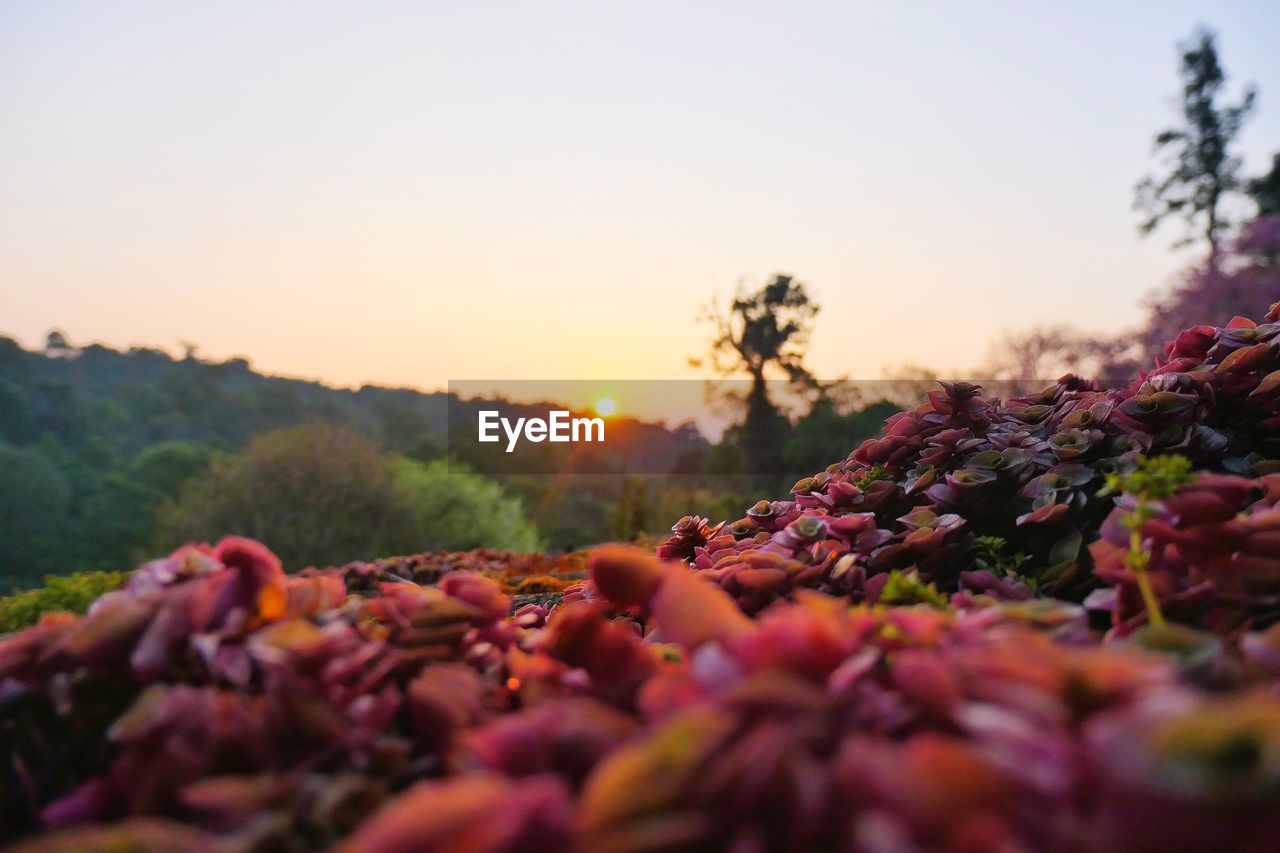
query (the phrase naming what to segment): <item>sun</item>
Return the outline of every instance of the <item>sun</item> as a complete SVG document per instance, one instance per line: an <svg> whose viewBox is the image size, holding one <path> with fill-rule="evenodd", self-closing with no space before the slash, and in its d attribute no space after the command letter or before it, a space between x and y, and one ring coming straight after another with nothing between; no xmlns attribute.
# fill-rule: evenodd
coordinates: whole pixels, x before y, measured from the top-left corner
<svg viewBox="0 0 1280 853"><path fill-rule="evenodd" d="M617 406L613 398L606 396L597 400L595 404L595 409L598 414L603 417L609 417L615 414L617 410Z"/></svg>

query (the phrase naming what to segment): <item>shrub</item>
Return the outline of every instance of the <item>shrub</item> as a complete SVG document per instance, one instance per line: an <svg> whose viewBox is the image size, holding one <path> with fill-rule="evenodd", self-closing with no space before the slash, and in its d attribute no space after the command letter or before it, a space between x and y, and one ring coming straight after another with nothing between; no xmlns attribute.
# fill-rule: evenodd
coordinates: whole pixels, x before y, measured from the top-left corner
<svg viewBox="0 0 1280 853"><path fill-rule="evenodd" d="M122 572L84 572L67 575L54 575L46 576L42 587L18 591L0 599L0 634L12 632L35 624L44 613L55 612L83 613L99 596L118 588L129 575Z"/></svg>
<svg viewBox="0 0 1280 853"><path fill-rule="evenodd" d="M156 550L166 550L184 541L210 540L231 532L277 543L282 562L292 571L310 565L332 565L389 554L484 546L533 549L539 546L536 531L525 519L519 501L506 497L496 484L462 470L450 470L444 460L423 464L391 455L356 433L321 425L273 431L257 438L245 452L216 461L207 474L187 480L177 498L160 512Z"/></svg>
<svg viewBox="0 0 1280 853"><path fill-rule="evenodd" d="M426 464L410 460L401 460L394 485L398 496L410 509L411 524L403 531L392 531L383 553L420 551L426 549L468 550L480 547L518 551L533 551L542 547L536 526L525 519L523 508L519 500L506 494L498 483L471 472L459 463L438 459Z"/></svg>

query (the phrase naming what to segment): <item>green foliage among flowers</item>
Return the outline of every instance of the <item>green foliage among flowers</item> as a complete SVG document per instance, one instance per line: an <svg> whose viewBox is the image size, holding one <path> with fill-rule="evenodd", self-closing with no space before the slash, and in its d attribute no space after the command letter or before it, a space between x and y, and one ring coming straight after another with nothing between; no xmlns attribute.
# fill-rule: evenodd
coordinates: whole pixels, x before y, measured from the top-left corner
<svg viewBox="0 0 1280 853"><path fill-rule="evenodd" d="M880 602L887 605L911 605L920 604L945 608L949 600L931 584L924 583L914 571L892 570L880 595Z"/></svg>
<svg viewBox="0 0 1280 853"><path fill-rule="evenodd" d="M1174 496L1181 488L1190 484L1194 479L1190 462L1183 456L1174 455L1162 457L1147 457L1139 460L1134 470L1110 473L1100 495L1121 493L1129 497L1132 504L1119 519L1119 523L1129 531L1129 551L1126 557L1126 564L1132 573L1141 593L1151 623L1158 627L1164 624L1163 615L1157 598L1152 588L1147 569L1151 557L1142 534L1144 525L1157 517L1160 507L1159 501Z"/></svg>

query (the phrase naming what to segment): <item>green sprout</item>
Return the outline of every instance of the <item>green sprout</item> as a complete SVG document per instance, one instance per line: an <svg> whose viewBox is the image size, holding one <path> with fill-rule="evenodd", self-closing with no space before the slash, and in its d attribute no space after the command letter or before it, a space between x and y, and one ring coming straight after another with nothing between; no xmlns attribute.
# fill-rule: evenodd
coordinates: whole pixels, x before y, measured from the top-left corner
<svg viewBox="0 0 1280 853"><path fill-rule="evenodd" d="M922 604L944 609L948 607L948 600L934 585L921 580L915 570L892 570L879 598L879 603L887 605L907 605Z"/></svg>
<svg viewBox="0 0 1280 853"><path fill-rule="evenodd" d="M1020 551L1009 554L1007 541L1003 536L976 536L970 546L969 554L976 568L990 572L1001 578L1005 578L1024 583L1034 591L1036 587L1036 580L1019 572L1023 565L1031 560L1031 555Z"/></svg>
<svg viewBox="0 0 1280 853"><path fill-rule="evenodd" d="M1126 564L1135 576L1151 625L1157 628L1164 626L1165 622L1159 603L1152 588L1148 568L1151 554L1144 543L1141 533L1143 525L1158 513L1160 500L1171 496L1194 479L1191 462L1186 457L1178 455L1141 457L1133 470L1108 474L1106 483L1099 495L1123 494L1133 498L1134 506L1125 513L1120 522L1130 533Z"/></svg>
<svg viewBox="0 0 1280 853"><path fill-rule="evenodd" d="M865 489L873 483L882 480L890 479L891 475L881 466L877 465L871 468L863 470L854 481L854 485L861 489Z"/></svg>

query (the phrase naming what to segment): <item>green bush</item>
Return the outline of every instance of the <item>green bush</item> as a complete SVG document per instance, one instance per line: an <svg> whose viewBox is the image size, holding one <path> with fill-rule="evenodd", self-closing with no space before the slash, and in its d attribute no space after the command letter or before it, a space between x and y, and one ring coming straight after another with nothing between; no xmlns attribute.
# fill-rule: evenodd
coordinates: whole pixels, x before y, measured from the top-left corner
<svg viewBox="0 0 1280 853"><path fill-rule="evenodd" d="M506 493L498 483L472 472L460 463L438 459L426 464L412 460L400 460L395 485L400 498L411 510L412 524L391 539L392 553L428 550L468 550L479 546L524 552L540 550L543 546L536 526L527 520L520 500Z"/></svg>
<svg viewBox="0 0 1280 853"><path fill-rule="evenodd" d="M45 586L16 592L0 599L0 634L16 631L36 623L44 613L59 611L82 613L100 596L121 586L129 575L124 572L103 572L97 571L58 576L54 575L45 576Z"/></svg>
<svg viewBox="0 0 1280 853"><path fill-rule="evenodd" d="M539 543L536 528L526 520L519 500L506 494L497 483L460 469L451 471L443 459L425 464L392 454L355 432L318 424L269 432L256 438L245 452L216 459L208 471L182 483L171 502L159 511L152 551L160 554L184 543L237 534L270 543L290 571L310 565L337 565L354 560L440 549L461 550L482 546L536 551Z"/></svg>

